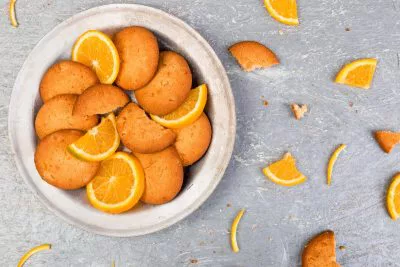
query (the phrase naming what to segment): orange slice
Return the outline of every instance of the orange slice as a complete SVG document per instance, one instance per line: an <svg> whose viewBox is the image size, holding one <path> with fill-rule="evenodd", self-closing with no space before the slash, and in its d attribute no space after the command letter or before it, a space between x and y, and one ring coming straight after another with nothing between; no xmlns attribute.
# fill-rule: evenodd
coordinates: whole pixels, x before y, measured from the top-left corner
<svg viewBox="0 0 400 267"><path fill-rule="evenodd" d="M16 18L15 7L16 0L10 0L9 7L9 14L11 25L14 27L18 27L18 23Z"/></svg>
<svg viewBox="0 0 400 267"><path fill-rule="evenodd" d="M332 177L332 173L334 165L335 164L337 159L339 155L346 147L346 145L344 144L342 144L335 150L330 159L328 164L327 173L327 184L330 185L331 183Z"/></svg>
<svg viewBox="0 0 400 267"><path fill-rule="evenodd" d="M369 89L371 85L374 75L377 63L377 59L371 58L366 58L364 59L359 59L345 65L340 71L337 75L335 81L336 83L348 85L353 87L357 87L365 89Z"/></svg>
<svg viewBox="0 0 400 267"><path fill-rule="evenodd" d="M22 267L27 260L34 254L43 250L47 250L51 249L51 245L49 244L42 244L44 245L37 246L28 251L20 260L18 263L17 267Z"/></svg>
<svg viewBox="0 0 400 267"><path fill-rule="evenodd" d="M284 24L291 25L298 25L299 23L297 11L297 5L296 0L264 0L264 4L271 17Z"/></svg>
<svg viewBox="0 0 400 267"><path fill-rule="evenodd" d="M393 220L397 220L399 218L400 214L400 174L399 172L393 179L389 187L389 189L387 193L387 209L390 215Z"/></svg>
<svg viewBox="0 0 400 267"><path fill-rule="evenodd" d="M382 131L379 131L375 132L375 137L378 143L382 149L383 150L387 153L390 153L396 145L400 143L400 132Z"/></svg>
<svg viewBox="0 0 400 267"><path fill-rule="evenodd" d="M89 30L80 36L75 43L72 49L72 60L83 64L92 68L96 73L102 84L112 84L115 80L119 72L120 62L118 51L109 36L97 30Z"/></svg>
<svg viewBox="0 0 400 267"><path fill-rule="evenodd" d="M125 152L117 152L112 156L101 162L101 165L94 179L86 186L87 195L90 202L94 207L102 211L110 213L121 213L130 209L138 203L144 191L145 181L143 168L137 158Z"/></svg>
<svg viewBox="0 0 400 267"><path fill-rule="evenodd" d="M234 220L231 227L231 243L232 249L235 253L239 252L239 248L237 242L237 228L240 221L245 211L243 208L237 215Z"/></svg>
<svg viewBox="0 0 400 267"><path fill-rule="evenodd" d="M75 156L80 159L88 161L101 161L112 155L118 148L120 143L120 139L116 127L116 119L113 113L110 113L107 117L103 117L100 124L89 130L87 133L72 144L68 146L68 150Z"/></svg>
<svg viewBox="0 0 400 267"><path fill-rule="evenodd" d="M267 177L272 181L280 185L287 186L293 186L302 183L306 181L306 177L301 173L300 173L296 167L296 161L294 157L290 153L286 153L281 160L274 163L263 169L263 174Z"/></svg>
<svg viewBox="0 0 400 267"><path fill-rule="evenodd" d="M169 114L162 116L151 115L152 119L165 127L170 128L181 128L189 125L196 121L202 113L205 107L207 100L207 88L206 84L202 84L196 88L191 90L188 97L182 105L176 110Z"/></svg>

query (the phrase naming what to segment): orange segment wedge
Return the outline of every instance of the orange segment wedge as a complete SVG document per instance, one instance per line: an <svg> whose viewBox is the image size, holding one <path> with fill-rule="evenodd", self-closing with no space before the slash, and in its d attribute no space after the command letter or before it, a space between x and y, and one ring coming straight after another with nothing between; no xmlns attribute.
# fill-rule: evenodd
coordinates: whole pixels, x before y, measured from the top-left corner
<svg viewBox="0 0 400 267"><path fill-rule="evenodd" d="M202 84L196 88L191 90L188 97L182 105L176 110L169 114L162 116L151 115L152 119L165 127L170 128L181 128L190 125L198 119L202 113L205 107L207 100L207 92L208 90L206 84Z"/></svg>
<svg viewBox="0 0 400 267"><path fill-rule="evenodd" d="M393 179L389 187L387 194L387 209L390 215L390 216L393 220L397 220L399 218L400 214L400 174L399 172Z"/></svg>
<svg viewBox="0 0 400 267"><path fill-rule="evenodd" d="M22 267L27 260L34 254L41 251L46 250L52 249L50 244L42 244L44 245L37 246L28 251L20 260L18 263L17 267Z"/></svg>
<svg viewBox="0 0 400 267"><path fill-rule="evenodd" d="M144 171L138 159L130 154L123 152L117 152L112 156L101 162L101 165L94 179L86 187L88 199L94 207L102 211L110 213L121 213L130 209L138 203L143 193L145 184Z"/></svg>
<svg viewBox="0 0 400 267"><path fill-rule="evenodd" d="M116 127L116 119L113 113L110 113L107 117L103 117L100 124L89 130L87 133L72 144L68 146L68 150L75 156L80 159L88 161L101 161L112 155L118 148L120 143L120 139Z"/></svg>
<svg viewBox="0 0 400 267"><path fill-rule="evenodd" d="M9 14L11 25L14 27L18 27L18 23L16 17L15 6L16 0L10 0L9 7Z"/></svg>
<svg viewBox="0 0 400 267"><path fill-rule="evenodd" d="M346 145L344 144L342 144L335 150L330 159L328 164L327 173L327 184L330 185L331 185L332 175L333 168L339 155L346 147Z"/></svg>
<svg viewBox="0 0 400 267"><path fill-rule="evenodd" d="M298 25L299 23L297 11L297 5L296 0L264 0L264 3L265 7L271 16L272 17L278 21L284 24L291 25Z"/></svg>
<svg viewBox="0 0 400 267"><path fill-rule="evenodd" d="M237 241L237 228L240 221L245 211L243 208L237 215L234 220L231 226L231 243L232 249L235 253L239 252L239 247Z"/></svg>
<svg viewBox="0 0 400 267"><path fill-rule="evenodd" d="M92 68L96 73L102 84L112 84L115 80L119 72L120 62L118 51L109 36L97 30L89 30L80 36L75 43L72 49L72 60L83 64Z"/></svg>
<svg viewBox="0 0 400 267"><path fill-rule="evenodd" d="M336 77L335 82L340 84L344 84L349 86L361 88L365 89L369 89L371 85L374 75L377 63L377 59L373 58L365 58L363 59L359 59L349 63L344 66L339 72Z"/></svg>
<svg viewBox="0 0 400 267"><path fill-rule="evenodd" d="M265 168L263 170L264 175L274 182L280 185L287 186L293 186L297 185L306 181L306 177L297 169L296 165L296 161L294 157L290 153L286 153L281 160L277 161Z"/></svg>

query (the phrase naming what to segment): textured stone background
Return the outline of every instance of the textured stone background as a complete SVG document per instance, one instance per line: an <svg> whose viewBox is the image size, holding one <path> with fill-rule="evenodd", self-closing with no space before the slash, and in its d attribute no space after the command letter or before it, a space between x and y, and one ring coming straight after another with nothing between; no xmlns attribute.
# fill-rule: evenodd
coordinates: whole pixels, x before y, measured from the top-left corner
<svg viewBox="0 0 400 267"><path fill-rule="evenodd" d="M345 251L337 250L338 261L344 266L400 266L400 224L390 219L385 210L385 192L392 176L400 170L400 148L386 156L376 144L371 134L373 130L382 129L400 130L400 61L399 57L400 29L400 0L298 0L301 26L289 27L279 24L269 17L260 0L171 0L112 1L100 0L34 0L18 0L17 9L20 26L17 30L8 25L7 1L2 0L0 6L0 153L0 266L15 266L21 255L32 246L47 242L53 243L53 250L33 257L26 266L109 266L114 258L118 266L299 266L301 249L309 238L322 230L331 229L335 231L338 245L346 246ZM216 51L228 73L235 96L238 125L235 151L224 178L214 193L204 205L185 220L163 231L147 236L131 238L113 238L94 235L71 226L57 218L41 204L22 180L17 171L10 152L7 129L8 105L13 84L19 70L30 51L41 38L56 25L70 16L89 8L105 4L122 2L146 4L166 11L184 20L201 33ZM242 72L227 51L229 45L240 40L257 40L267 45L280 57L282 64L276 68L249 73ZM331 81L342 64L352 59L369 56L378 57L379 63L372 90L366 91L334 85ZM279 158L286 151L290 151L297 157L299 168L310 178L305 184L292 188L284 188L267 181L259 170L268 163ZM238 255L231 252L228 231L231 221L242 206L248 209L240 225L238 236L241 250ZM342 142L349 145L337 163L331 188L325 186L325 170L328 159L334 148ZM301 121L293 120L288 104L294 102L310 104L310 114ZM268 107L262 106L262 96L270 102Z"/></svg>

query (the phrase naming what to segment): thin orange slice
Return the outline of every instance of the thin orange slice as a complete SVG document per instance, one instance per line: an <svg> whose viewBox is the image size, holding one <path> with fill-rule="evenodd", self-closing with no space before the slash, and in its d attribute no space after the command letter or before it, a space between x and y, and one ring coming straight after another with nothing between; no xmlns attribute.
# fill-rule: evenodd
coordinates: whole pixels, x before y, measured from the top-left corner
<svg viewBox="0 0 400 267"><path fill-rule="evenodd" d="M345 65L336 76L335 82L340 84L344 84L349 86L362 88L365 89L369 89L371 85L374 75L377 63L377 59L373 58L367 58L363 59L359 59Z"/></svg>
<svg viewBox="0 0 400 267"><path fill-rule="evenodd" d="M346 147L346 145L344 144L342 144L335 150L330 159L328 164L327 173L327 184L330 185L331 185L332 175L333 168L339 155Z"/></svg>
<svg viewBox="0 0 400 267"><path fill-rule="evenodd" d="M196 121L201 115L205 107L207 100L207 88L206 84L203 84L190 91L189 95L183 104L176 110L169 114L162 116L151 115L152 119L165 127L170 128L181 128L189 125Z"/></svg>
<svg viewBox="0 0 400 267"><path fill-rule="evenodd" d="M102 211L115 214L124 212L130 209L138 203L144 191L145 181L143 169L138 159L130 154L123 152L117 152L112 156L101 162L101 165L94 179L86 186L87 195L90 202L94 207Z"/></svg>
<svg viewBox="0 0 400 267"><path fill-rule="evenodd" d="M296 0L264 0L264 4L271 17L284 24L291 25L298 25L299 23L297 11L297 5Z"/></svg>
<svg viewBox="0 0 400 267"><path fill-rule="evenodd" d="M383 150L387 153L390 153L396 145L400 143L400 132L384 131L378 131L375 133L375 137L378 143L382 149Z"/></svg>
<svg viewBox="0 0 400 267"><path fill-rule="evenodd" d="M280 185L287 186L292 186L297 185L306 181L306 177L297 169L296 165L296 161L294 157L290 153L286 153L281 160L274 163L263 169L263 174L267 177L272 181Z"/></svg>
<svg viewBox="0 0 400 267"><path fill-rule="evenodd" d="M14 27L18 27L18 23L16 17L15 6L16 0L10 0L9 7L9 14L11 25Z"/></svg>
<svg viewBox="0 0 400 267"><path fill-rule="evenodd" d="M41 251L46 250L52 249L50 244L43 244L39 246L34 247L25 254L23 256L18 263L17 267L22 267L27 260L34 254Z"/></svg>
<svg viewBox="0 0 400 267"><path fill-rule="evenodd" d="M393 179L389 187L389 189L387 193L387 209L390 215L393 220L397 220L400 216L400 173L393 178Z"/></svg>
<svg viewBox="0 0 400 267"><path fill-rule="evenodd" d="M120 143L120 138L116 128L116 119L113 113L110 113L107 117L103 117L100 124L89 130L87 133L72 144L68 146L68 150L75 156L80 159L88 161L101 161L107 158L113 154L118 148Z"/></svg>
<svg viewBox="0 0 400 267"><path fill-rule="evenodd" d="M89 30L80 36L75 43L72 49L72 60L83 64L92 68L96 73L102 84L112 84L115 80L119 72L120 62L118 51L109 36L97 30Z"/></svg>
<svg viewBox="0 0 400 267"><path fill-rule="evenodd" d="M245 211L245 209L242 209L237 215L234 220L231 227L231 243L232 249L235 253L239 252L239 247L237 241L237 228L240 221Z"/></svg>

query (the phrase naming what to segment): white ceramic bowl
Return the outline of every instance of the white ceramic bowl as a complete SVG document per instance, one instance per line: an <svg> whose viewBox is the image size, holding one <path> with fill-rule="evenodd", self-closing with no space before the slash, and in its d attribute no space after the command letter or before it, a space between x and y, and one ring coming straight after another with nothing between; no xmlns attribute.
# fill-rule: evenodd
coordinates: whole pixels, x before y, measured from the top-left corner
<svg viewBox="0 0 400 267"><path fill-rule="evenodd" d="M97 7L78 14L58 25L41 40L31 52L19 73L13 89L9 110L9 135L18 169L26 182L50 210L70 223L92 232L104 235L117 236L136 236L154 232L167 227L183 219L199 207L212 193L220 181L229 162L234 144L236 123L234 102L228 78L220 61L208 43L194 30L181 20L162 11L141 5L118 4ZM41 179L34 166L34 153L37 142L34 130L34 118L41 104L38 87L42 76L49 66L58 60L70 58L71 47L79 35L90 29L96 29L111 33L119 29L131 25L139 25L148 28L157 35L161 48L173 50L182 54L188 60L194 75L195 84L206 83L209 88L209 98L206 110L213 126L213 138L207 154L190 169L181 192L172 202L159 206L141 205L126 213L118 215L105 214L91 207L86 198L85 190L63 191L49 185Z"/></svg>

